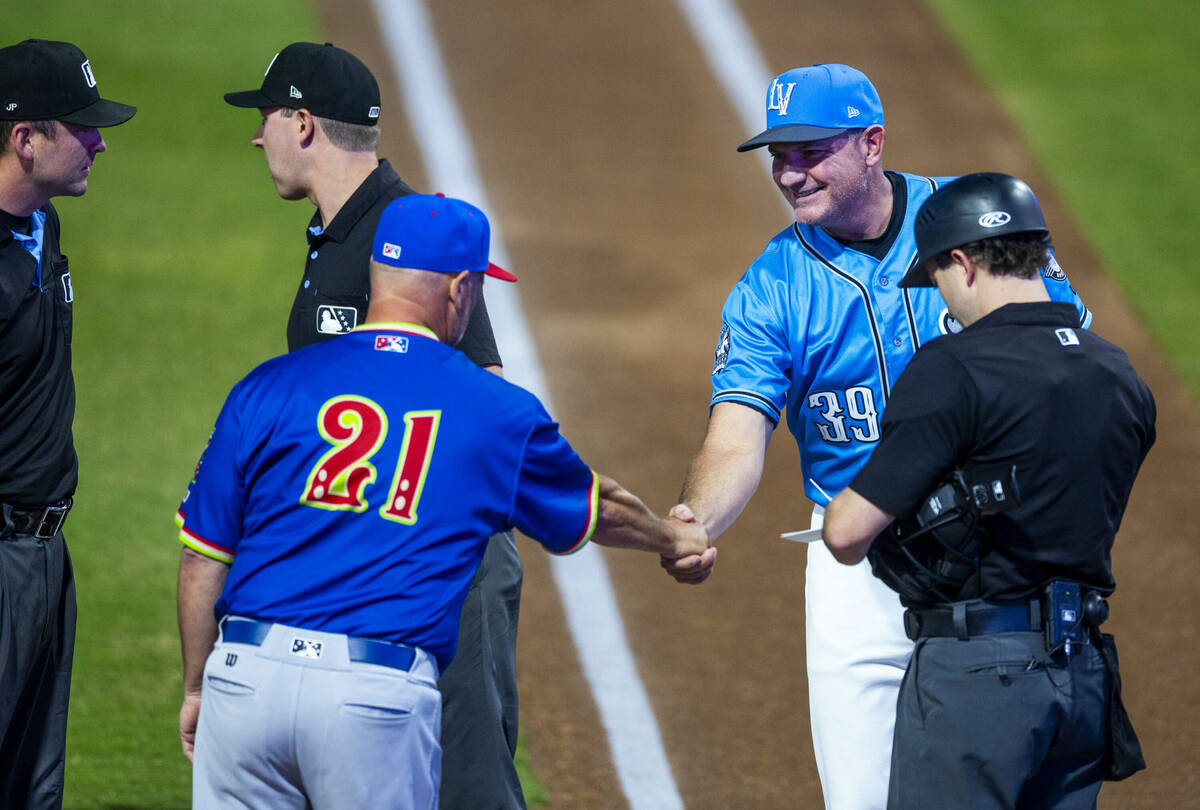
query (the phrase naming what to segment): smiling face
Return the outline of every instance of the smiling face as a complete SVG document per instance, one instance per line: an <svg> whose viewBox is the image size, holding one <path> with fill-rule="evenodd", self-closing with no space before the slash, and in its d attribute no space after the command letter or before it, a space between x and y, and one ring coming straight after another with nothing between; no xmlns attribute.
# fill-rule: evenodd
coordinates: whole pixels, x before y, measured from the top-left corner
<svg viewBox="0 0 1200 810"><path fill-rule="evenodd" d="M97 128L59 122L53 138L34 130L31 134L30 143L34 151L31 179L45 199L56 196L82 196L86 191L92 165L97 154L106 150L106 143Z"/></svg>
<svg viewBox="0 0 1200 810"><path fill-rule="evenodd" d="M793 210L797 223L822 227L836 235L854 230L872 193L882 140L876 144L873 140L873 129L882 137L882 128L873 127L864 131L850 131L819 140L802 142L773 143L768 146L773 159L772 172L774 181Z"/></svg>

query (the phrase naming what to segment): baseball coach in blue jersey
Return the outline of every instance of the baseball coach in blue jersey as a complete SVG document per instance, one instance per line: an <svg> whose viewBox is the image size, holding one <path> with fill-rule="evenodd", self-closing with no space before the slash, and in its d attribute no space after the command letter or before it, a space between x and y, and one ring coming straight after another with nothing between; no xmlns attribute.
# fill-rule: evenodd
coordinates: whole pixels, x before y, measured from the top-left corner
<svg viewBox="0 0 1200 810"><path fill-rule="evenodd" d="M284 200L308 199L315 207L304 234L304 270L287 320L287 349L296 350L350 331L365 319L370 290L369 261L379 216L392 200L415 192L376 151L384 116L379 86L369 67L353 54L330 44L293 42L271 59L259 88L224 95L229 105L257 109L262 118L251 143L262 151L275 189ZM516 640L523 570L512 532L494 535L464 602L459 628L459 655L440 675L438 686L442 696L442 784L439 796L440 810L524 810L526 806L514 760L518 736L518 693L516 677ZM502 376L502 362L487 313L485 296L480 295L457 349L478 365Z"/></svg>
<svg viewBox="0 0 1200 810"><path fill-rule="evenodd" d="M673 515L702 522L713 540L732 524L756 490L769 440L778 422L785 420L800 453L804 493L815 505L813 527L820 526L823 506L850 482L880 438L880 420L894 383L919 346L961 328L934 289L899 286L917 254L912 227L920 204L950 179L883 170L884 108L876 89L862 72L842 64L822 64L785 71L770 83L765 101L766 129L738 147L741 152L767 146L772 157L772 176L796 220L773 237L735 286L725 302L713 373L709 423L703 444L691 464ZM841 567L821 542L809 546L805 579L806 657L814 750L827 808L854 810L885 807L897 692L913 645L904 632L900 601L863 566ZM1074 307L1077 326L1088 327L1091 318L1051 255L1040 273L1049 297ZM663 563L681 581L700 582L712 571L715 548L700 557Z"/></svg>
<svg viewBox="0 0 1200 810"><path fill-rule="evenodd" d="M882 437L865 466L827 508L824 541L840 562L857 565L866 555L875 574L897 592L906 608L905 629L916 644L899 696L888 806L892 808L1094 808L1103 778L1121 779L1146 766L1122 703L1113 636L1100 633L1114 589L1111 549L1139 468L1156 437L1154 397L1119 348L1077 327L1071 306L1050 300L1037 272L1045 264L1050 235L1036 199L1026 183L1002 173L977 173L958 179L935 192L920 209L916 224L919 260L901 284L936 286L964 330L921 347L897 383L882 422Z"/></svg>
<svg viewBox="0 0 1200 810"><path fill-rule="evenodd" d="M698 554L708 546L702 527L654 515L639 499L582 463L534 395L481 369L452 347L463 333L486 274L512 281L516 278L488 262L489 227L483 212L463 202L438 196L410 195L390 203L381 217L372 249L370 302L365 323L347 335L267 361L236 385L224 405L180 512L182 549L178 602L186 690L179 724L184 751L193 759L193 795L196 808L225 806L232 800L249 807L436 807L440 773L438 673L453 659L462 602L491 534L515 526L554 553L571 553L590 540L669 555Z"/></svg>

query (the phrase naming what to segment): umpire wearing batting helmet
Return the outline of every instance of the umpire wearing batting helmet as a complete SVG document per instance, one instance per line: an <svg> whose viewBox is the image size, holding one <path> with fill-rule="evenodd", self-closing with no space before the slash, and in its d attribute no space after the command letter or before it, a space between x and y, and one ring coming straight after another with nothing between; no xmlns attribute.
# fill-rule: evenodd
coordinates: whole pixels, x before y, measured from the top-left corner
<svg viewBox="0 0 1200 810"><path fill-rule="evenodd" d="M1137 471L1155 439L1156 405L1121 349L1079 328L1074 309L1049 300L1040 275L1058 272L1049 258L1049 233L1036 198L1025 183L1006 174L982 173L959 178L930 195L915 218L918 259L902 281L905 286L935 285L964 330L923 344L896 383L882 422L882 436L866 466L826 509L823 539L839 562L853 564L870 555L874 572L901 594L907 632L916 644L899 696L888 807L957 807L1094 806L1103 779L1123 779L1144 766L1139 745L1121 703L1114 639L1100 630L1114 586L1110 553ZM978 531L972 543L929 544L924 526L946 527L947 515ZM948 570L967 574L948 582Z"/></svg>

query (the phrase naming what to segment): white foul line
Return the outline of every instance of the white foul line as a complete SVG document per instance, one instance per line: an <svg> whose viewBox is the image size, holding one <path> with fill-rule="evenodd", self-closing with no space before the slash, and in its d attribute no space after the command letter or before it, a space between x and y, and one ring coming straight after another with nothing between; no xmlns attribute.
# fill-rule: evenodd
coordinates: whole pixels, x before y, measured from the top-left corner
<svg viewBox="0 0 1200 810"><path fill-rule="evenodd" d="M619 781L632 810L682 810L683 804L676 787L650 703L634 664L603 557L591 544L569 558L553 557L552 569L564 606L568 623L607 735ZM492 215L491 254L495 263L508 267L508 259L498 225L483 188L470 140L457 106L429 16L421 0L374 0L375 13L405 99L406 114L424 157L431 189L470 201ZM529 329L523 317L514 284L488 284L486 295L494 332L503 356L505 376L538 396L550 412L554 412Z"/></svg>
<svg viewBox="0 0 1200 810"><path fill-rule="evenodd" d="M780 71L769 71L758 45L737 7L728 0L675 0L700 45L718 82L725 92L728 101L737 114L746 135L739 142L749 138L763 130L765 121L763 105L769 80ZM771 157L764 150L759 150L759 160L769 166Z"/></svg>

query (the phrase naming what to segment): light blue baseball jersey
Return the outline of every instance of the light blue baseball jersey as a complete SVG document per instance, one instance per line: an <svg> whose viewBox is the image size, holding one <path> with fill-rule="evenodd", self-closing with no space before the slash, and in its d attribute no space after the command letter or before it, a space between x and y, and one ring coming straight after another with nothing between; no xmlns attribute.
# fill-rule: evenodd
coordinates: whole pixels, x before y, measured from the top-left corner
<svg viewBox="0 0 1200 810"><path fill-rule="evenodd" d="M712 403L737 402L759 410L777 425L783 412L799 449L807 498L822 506L848 485L869 456L880 435L880 418L893 384L920 345L962 327L948 313L944 300L934 287L900 288L899 283L917 256L913 225L918 209L936 188L954 179L887 172L906 186L907 202L903 223L882 261L844 245L816 226L793 224L773 238L735 286L725 302L712 379ZM1051 299L1075 305L1083 328L1089 328L1092 318L1052 256L1042 275Z"/></svg>
<svg viewBox="0 0 1200 810"><path fill-rule="evenodd" d="M340 337L265 362L235 386L226 401L177 517L182 542L199 553L232 564L214 612L330 632L408 643L434 654L443 670L453 657L463 600L491 535L514 526L556 553L571 553L589 540L596 524L598 497L597 477L571 448L534 395L482 369L422 327L403 324L372 324Z"/></svg>

